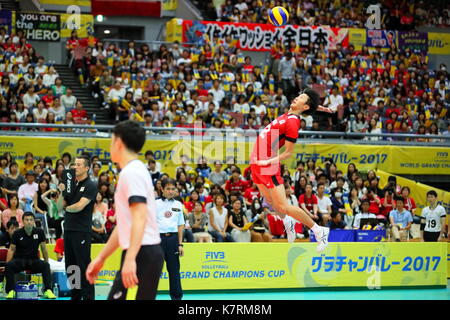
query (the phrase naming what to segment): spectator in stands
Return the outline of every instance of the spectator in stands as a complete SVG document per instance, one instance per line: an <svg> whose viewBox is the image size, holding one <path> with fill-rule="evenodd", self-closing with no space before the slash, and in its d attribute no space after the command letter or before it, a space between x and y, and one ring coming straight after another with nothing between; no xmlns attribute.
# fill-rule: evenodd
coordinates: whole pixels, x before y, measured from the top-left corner
<svg viewBox="0 0 450 320"><path fill-rule="evenodd" d="M35 194L38 190L38 186L36 182L35 181L36 175L34 171L30 170L25 175L26 183L25 183L19 187L18 191L18 195L20 207L22 209L29 207L28 211L29 209L31 212L31 203L33 200Z"/></svg>
<svg viewBox="0 0 450 320"><path fill-rule="evenodd" d="M215 240L217 242L222 242L226 241L228 242L233 241L231 234L227 232L228 226L228 209L224 206L225 202L225 197L221 194L219 194L214 197L214 206L210 209L209 214L209 225L211 230L209 232Z"/></svg>
<svg viewBox="0 0 450 320"><path fill-rule="evenodd" d="M368 199L365 199L361 200L361 212L356 214L354 217L353 227L358 229L362 229L365 225L371 225L371 227L373 227L377 224L377 220L375 215L369 212L370 202Z"/></svg>
<svg viewBox="0 0 450 320"><path fill-rule="evenodd" d="M65 120L67 111L66 110L62 105L61 107L60 101L59 99L55 99L52 106L47 110L55 115L55 119L57 122Z"/></svg>
<svg viewBox="0 0 450 320"><path fill-rule="evenodd" d="M5 232L1 232L0 235L0 247L3 248L9 248L12 240L12 237L15 231L20 228L18 221L15 219L10 219L7 223L5 228L6 230ZM4 278L3 279L3 275L0 275L0 281L3 282Z"/></svg>
<svg viewBox="0 0 450 320"><path fill-rule="evenodd" d="M19 200L18 196L13 194L8 199L8 205L7 209L2 212L1 215L2 224L3 228L8 229L7 225L10 220L16 220L21 228L23 225L22 218L23 214L23 210L19 208Z"/></svg>
<svg viewBox="0 0 450 320"><path fill-rule="evenodd" d="M59 77L58 76L55 80L55 84L53 85L51 85L51 90L52 90L55 97L58 98L66 94L66 90L67 90L66 86L63 85L63 80Z"/></svg>
<svg viewBox="0 0 450 320"><path fill-rule="evenodd" d="M20 186L24 184L25 184L25 178L19 172L18 167L19 169L17 162L13 161L12 161L9 166L9 170L10 172L6 177L4 181L3 187L0 189L7 195L16 194L18 191Z"/></svg>
<svg viewBox="0 0 450 320"><path fill-rule="evenodd" d="M87 118L87 111L83 109L83 107L82 103L78 100L76 103L76 108L72 110L71 111L72 116L73 118L73 122L76 124L86 124Z"/></svg>
<svg viewBox="0 0 450 320"><path fill-rule="evenodd" d="M240 199L235 199L231 202L232 208L229 213L229 225L232 230L231 235L235 242L250 242L251 238L251 234L249 230L244 231L243 228L248 222L247 218L242 210L242 203Z"/></svg>
<svg viewBox="0 0 450 320"><path fill-rule="evenodd" d="M109 237L113 231L117 223L117 218L115 214L115 205L114 200L111 200L110 203L109 209L106 216L106 221L105 226L108 238L110 238Z"/></svg>
<svg viewBox="0 0 450 320"><path fill-rule="evenodd" d="M66 152L62 155L61 159L65 169L67 170L71 168L70 167L72 162L72 157L70 153Z"/></svg>
<svg viewBox="0 0 450 320"><path fill-rule="evenodd" d="M70 111L76 107L77 99L73 94L73 92L71 88L67 88L66 93L61 96L60 99L61 105L65 110Z"/></svg>
<svg viewBox="0 0 450 320"><path fill-rule="evenodd" d="M299 204L302 209L317 223L320 222L318 207L318 200L316 196L312 193L313 189L312 184L308 183L307 182L305 189L305 193L300 195L299 200Z"/></svg>
<svg viewBox="0 0 450 320"><path fill-rule="evenodd" d="M59 192L55 189L48 189L46 192L42 193L41 198L43 202L47 205L46 213L47 217L46 217L49 228L54 228L55 230L56 239L61 238L62 234L62 226L61 224L63 219L64 213L63 205L59 200L58 202L59 196Z"/></svg>
<svg viewBox="0 0 450 320"><path fill-rule="evenodd" d="M391 228L391 233L394 240L398 242L402 240L406 240L413 221L412 216L410 212L404 208L404 198L397 196L395 198L396 205L396 209L390 212L389 216L390 220Z"/></svg>
<svg viewBox="0 0 450 320"><path fill-rule="evenodd" d="M331 207L332 207L332 203L329 197L325 195L325 185L322 183L318 183L317 188L317 204L320 222L321 222L321 225L326 225L329 221L332 210Z"/></svg>
<svg viewBox="0 0 450 320"><path fill-rule="evenodd" d="M272 236L268 230L268 226L266 223L265 216L262 205L261 201L257 198L255 198L252 203L249 210L247 210L246 216L248 221L254 220L258 214L259 217L254 223L251 229L251 242L272 242Z"/></svg>
<svg viewBox="0 0 450 320"><path fill-rule="evenodd" d="M48 115L49 110L45 108L45 105L43 101L39 101L37 104L37 108L34 108L32 113L34 118L36 122L41 123L45 123Z"/></svg>
<svg viewBox="0 0 450 320"><path fill-rule="evenodd" d="M106 218L108 210L108 205L104 201L103 195L97 192L96 200L92 216L92 243L105 243L107 240L107 234L105 225L106 223Z"/></svg>
<svg viewBox="0 0 450 320"><path fill-rule="evenodd" d="M328 222L327 227L331 229L329 230L342 229L347 229L347 225L345 221L342 220L342 215L341 213L337 211L333 211L331 214L331 220Z"/></svg>
<svg viewBox="0 0 450 320"><path fill-rule="evenodd" d="M226 173L222 169L222 163L219 161L215 161L214 164L214 171L209 174L209 180L214 184L218 184L216 185L222 186L226 183L227 177Z"/></svg>
<svg viewBox="0 0 450 320"><path fill-rule="evenodd" d="M192 229L193 234L196 242L212 242L212 238L210 234L205 229L209 219L207 214L203 212L203 204L199 201L194 202L194 209L189 215L189 223Z"/></svg>
<svg viewBox="0 0 450 320"><path fill-rule="evenodd" d="M29 86L26 94L24 94L22 99L25 107L30 110L33 106L34 108L40 100L40 98L35 92L34 86Z"/></svg>
<svg viewBox="0 0 450 320"><path fill-rule="evenodd" d="M336 187L332 192L331 200L332 204L332 212L336 211L337 212L343 215L345 215L347 211L345 208L344 204L343 195L344 195L342 187Z"/></svg>
<svg viewBox="0 0 450 320"><path fill-rule="evenodd" d="M241 173L240 169L236 167L232 172L231 178L230 179L226 181L225 190L227 195L230 195L231 192L236 191L240 193L241 194L243 194L247 185L247 183L243 180L242 180L240 175Z"/></svg>

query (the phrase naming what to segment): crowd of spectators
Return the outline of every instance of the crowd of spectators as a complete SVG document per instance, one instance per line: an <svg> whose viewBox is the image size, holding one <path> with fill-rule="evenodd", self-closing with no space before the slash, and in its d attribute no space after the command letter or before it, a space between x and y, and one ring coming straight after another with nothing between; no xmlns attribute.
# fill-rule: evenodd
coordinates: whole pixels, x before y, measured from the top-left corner
<svg viewBox="0 0 450 320"><path fill-rule="evenodd" d="M87 56L78 64L91 85L94 95L103 101L104 108L110 110L112 120L118 121L128 119L144 122L146 126L173 127L192 127L196 121L199 127L258 129L265 126L275 118L288 110L290 101L304 86L312 86L323 94L323 105L336 111L333 115L319 114L302 118L302 130L321 131L330 130L337 131L379 133L449 134L449 116L450 94L449 75L446 65L441 64L436 71L428 67L428 58L426 54L397 48L394 43L388 50L363 47L358 51L351 45L344 49L339 43L336 50L327 50L322 46L299 47L295 43L285 46L279 41L274 44L267 65L253 65L251 57L243 55L228 36L222 40L214 39L200 48L181 47L178 43L168 46L164 44L157 50L151 50L147 44L138 45L132 40L124 49L112 43L104 46L102 41L97 41L94 47L86 47ZM439 141L439 139L420 137L417 141ZM380 140L378 136L368 136L367 140ZM395 140L395 136L382 139Z"/></svg>
<svg viewBox="0 0 450 320"><path fill-rule="evenodd" d="M419 26L440 27L444 28L450 26L450 6L448 2L439 0L429 1L418 0L408 1L404 0L400 1L388 0L373 1L343 0L312 0L302 1L298 0L290 1L235 0L197 1L193 2L205 11L206 15L205 20L211 20L248 23L268 23L268 11L275 6L283 6L289 11L291 24L304 26L327 25L334 27L347 27L364 28L370 13L366 13L369 5L379 5L381 15L381 28L388 30L411 30Z"/></svg>
<svg viewBox="0 0 450 320"><path fill-rule="evenodd" d="M157 198L162 196L161 180L168 178L176 178L177 197L183 204L185 216L185 242L231 241L242 242L266 242L286 238L283 222L264 199L251 179L250 167L240 169L230 158L226 165L216 161L213 167L208 166L204 158L199 158L197 166L191 167L187 157L183 156L174 176L161 172L161 164L155 161L152 151L146 151L145 161L152 178ZM417 227L420 220L415 214L416 205L408 187L397 185L395 177L390 177L387 185L382 189L379 184L380 180L373 171L361 174L354 164L350 163L345 174L328 158L320 168L312 159L306 163L298 162L296 170L290 171L283 164L282 169L287 200L293 205L299 206L318 224L341 229L358 229L377 226L385 228L391 224L396 224L394 220L389 220L392 211L404 218L405 225L399 231L410 234L405 238L421 238L419 228L413 228L413 222ZM32 211L40 221L49 238L60 238L63 233L64 210L58 200L58 184L62 182L62 171L73 166L72 156L66 152L54 163L49 157L36 159L28 152L19 164L8 153L0 157L0 205L1 227L5 232L9 220L16 219L21 227L23 212ZM115 186L121 170L113 165L103 166L97 157L93 157L90 177L99 187L93 214L92 237L94 242L105 243L116 224L114 197ZM309 238L308 229L298 222L295 226L298 238ZM244 226L259 215L250 231ZM401 207L396 206L400 200Z"/></svg>
<svg viewBox="0 0 450 320"><path fill-rule="evenodd" d="M1 79L0 86L0 122L17 123L70 124L85 124L90 123L88 115L82 104L73 93L72 89L65 86L52 64L48 63L43 56L38 55L33 47L28 43L23 32L19 29L16 34L7 34L5 28L0 28L0 75ZM19 130L19 127L5 127L1 130ZM53 128L47 128L42 131L57 131ZM37 131L33 128L28 128L29 131Z"/></svg>

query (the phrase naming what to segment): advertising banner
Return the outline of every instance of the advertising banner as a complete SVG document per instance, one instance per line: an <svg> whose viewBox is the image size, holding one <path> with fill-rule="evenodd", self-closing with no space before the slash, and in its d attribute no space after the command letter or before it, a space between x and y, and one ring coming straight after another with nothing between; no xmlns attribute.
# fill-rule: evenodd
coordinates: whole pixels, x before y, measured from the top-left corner
<svg viewBox="0 0 450 320"><path fill-rule="evenodd" d="M336 45L340 44L344 47L348 47L348 29L340 28L331 28L327 26L319 26L305 27L290 25L282 27L278 27L268 24L237 23L206 21L199 21L183 20L183 42L200 44L204 43L206 35L211 41L215 36L223 40L228 36L237 41L237 47L243 50L256 51L270 51L277 40L281 40L287 46L292 40L302 47L306 47L313 43L317 45L323 44L325 48L331 50L336 49Z"/></svg>
<svg viewBox="0 0 450 320"><path fill-rule="evenodd" d="M70 38L73 28L69 27L75 23L78 37L81 38L86 38L90 35L94 34L94 19L93 15L85 14L73 15L75 14L61 14L61 38Z"/></svg>
<svg viewBox="0 0 450 320"><path fill-rule="evenodd" d="M398 47L403 50L409 49L413 52L418 52L427 53L428 49L428 33L424 32L418 32L412 31L404 32L398 31L397 34Z"/></svg>
<svg viewBox="0 0 450 320"><path fill-rule="evenodd" d="M362 48L362 46L366 45L367 39L366 29L349 28L349 44L353 45L356 51L360 51Z"/></svg>
<svg viewBox="0 0 450 320"><path fill-rule="evenodd" d="M9 10L0 10L0 27L1 27L5 28L8 34L11 34L12 32L12 12Z"/></svg>
<svg viewBox="0 0 450 320"><path fill-rule="evenodd" d="M395 41L396 35L395 31L379 30L369 30L368 28L367 33L367 46L370 47L374 47L389 48L391 45L396 43Z"/></svg>
<svg viewBox="0 0 450 320"><path fill-rule="evenodd" d="M61 26L60 15L56 14L19 13L15 13L15 25L16 29L22 29L25 33L28 40L45 41L60 41L60 28Z"/></svg>
<svg viewBox="0 0 450 320"><path fill-rule="evenodd" d="M450 33L428 33L428 53L431 54L448 55L450 51Z"/></svg>
<svg viewBox="0 0 450 320"><path fill-rule="evenodd" d="M340 171L346 172L349 163L354 163L359 171L380 170L396 174L448 174L450 166L449 148L437 147L356 145L334 144L304 143L300 140L295 146L293 157L285 162L290 170L295 168L297 160L306 162L311 158L320 166L326 158L332 158ZM181 155L185 155L191 160L190 164L197 164L200 156L205 156L211 166L216 159L225 162L230 157L234 157L239 167L246 167L249 163L249 157L253 147L253 143L243 142L236 142L231 139L224 141L217 140L213 142L210 140L214 137L211 133L210 137L205 135L203 140L192 139L191 136L185 136L181 139L173 135L173 140L147 140L140 156L143 161L145 151L152 150L155 156L155 160L161 163L163 172L173 175L180 162ZM32 152L36 158L48 156L56 160L65 152L77 155L85 152L98 156L103 161L110 161L110 140L102 138L70 138L2 136L0 140L0 153L9 152L20 162L27 151Z"/></svg>
<svg viewBox="0 0 450 320"><path fill-rule="evenodd" d="M181 279L184 290L274 289L336 287L354 287L372 289L382 289L387 287L432 286L443 287L447 285L447 243L401 243L379 242L377 243L330 243L328 248L321 254L316 253L316 243L301 243L293 245L286 243L185 243L185 254L181 262ZM121 251L117 250L106 262L99 276L99 281L113 281L120 264ZM168 273L164 267L160 280L159 290L167 291L169 287ZM97 256L104 245L96 244L92 246L92 258ZM48 251L52 253L53 247L48 245Z"/></svg>

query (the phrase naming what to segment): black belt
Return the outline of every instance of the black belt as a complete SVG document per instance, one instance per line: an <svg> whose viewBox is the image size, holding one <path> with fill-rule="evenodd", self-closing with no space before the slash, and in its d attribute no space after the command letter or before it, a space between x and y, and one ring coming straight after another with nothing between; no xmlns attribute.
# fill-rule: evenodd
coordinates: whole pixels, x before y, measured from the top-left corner
<svg viewBox="0 0 450 320"><path fill-rule="evenodd" d="M174 232L170 233L160 233L160 236L167 237L173 236L174 235L178 235L178 232Z"/></svg>

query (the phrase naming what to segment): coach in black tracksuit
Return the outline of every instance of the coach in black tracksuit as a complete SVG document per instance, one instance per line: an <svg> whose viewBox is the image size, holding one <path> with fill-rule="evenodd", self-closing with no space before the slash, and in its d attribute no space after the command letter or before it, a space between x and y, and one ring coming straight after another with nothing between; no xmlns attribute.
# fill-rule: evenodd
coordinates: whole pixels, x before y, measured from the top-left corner
<svg viewBox="0 0 450 320"><path fill-rule="evenodd" d="M91 248L92 214L98 189L95 183L89 179L88 173L90 166L90 161L88 157L84 156L80 156L75 159L75 171L76 181L71 194L68 194L64 197L65 205L64 238L65 258L66 271L71 289L71 300L95 300L95 288L86 279L86 270L91 260ZM65 185L60 185L60 190L65 188Z"/></svg>

